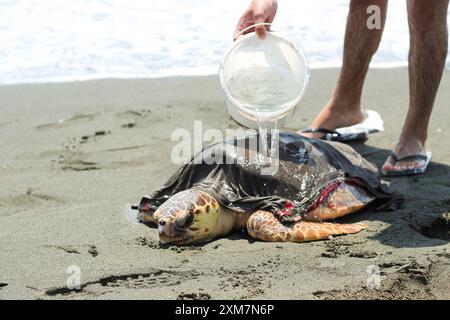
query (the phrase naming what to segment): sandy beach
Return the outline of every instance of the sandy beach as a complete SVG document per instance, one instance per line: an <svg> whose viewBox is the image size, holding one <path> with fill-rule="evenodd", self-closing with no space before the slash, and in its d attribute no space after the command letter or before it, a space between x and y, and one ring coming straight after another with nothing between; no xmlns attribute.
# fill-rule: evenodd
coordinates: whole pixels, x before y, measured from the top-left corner
<svg viewBox="0 0 450 320"><path fill-rule="evenodd" d="M111 79L50 84L10 85L0 87L0 299L450 299L450 73L446 70L437 98L429 132L428 148L433 152L433 160L426 175L386 179L392 189L406 195L404 207L396 211L378 212L366 210L343 220L353 222L362 221L369 224L369 228L355 235L337 237L332 240L298 244L290 243L265 243L251 240L243 231L201 246L159 248L157 230L129 222L124 213L128 204L138 204L142 196L161 186L177 167L170 159L171 148L176 144L170 138L174 128L185 128L192 131L194 120L202 120L204 129L237 127L225 111L222 92L217 76L124 80ZM371 135L367 142L352 145L363 155L380 166L396 142L408 105L408 84L407 69L371 69L366 82L363 108L378 110L385 122L386 131ZM327 100L336 80L338 69L312 70L311 84L301 106L287 129L294 130L307 126ZM80 270L81 289L73 292L65 288L74 266ZM380 287L373 289L366 287L373 269L381 276Z"/></svg>

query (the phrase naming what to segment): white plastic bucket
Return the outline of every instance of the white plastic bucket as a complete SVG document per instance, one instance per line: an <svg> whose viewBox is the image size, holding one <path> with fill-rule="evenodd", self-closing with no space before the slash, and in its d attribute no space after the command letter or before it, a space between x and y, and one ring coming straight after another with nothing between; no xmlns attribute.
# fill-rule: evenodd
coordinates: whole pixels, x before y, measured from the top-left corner
<svg viewBox="0 0 450 320"><path fill-rule="evenodd" d="M309 69L306 57L300 45L296 43L277 32L270 31L264 40L259 39L254 32L249 33L239 38L231 44L225 54L219 70L219 74L221 85L225 95L225 103L228 112L237 123L246 127L258 129L258 121L262 120L267 123L276 123L279 128L283 127L292 116L295 110L306 90L309 79ZM278 72L282 72L291 77L292 83L295 88L294 94L289 96L289 100L280 102L276 107L269 110L265 110L255 109L255 105L234 96L230 91L229 85L234 75L242 70L260 66L264 68L269 67ZM264 86L264 82L259 83L256 79L254 85ZM241 32L256 27L252 26Z"/></svg>

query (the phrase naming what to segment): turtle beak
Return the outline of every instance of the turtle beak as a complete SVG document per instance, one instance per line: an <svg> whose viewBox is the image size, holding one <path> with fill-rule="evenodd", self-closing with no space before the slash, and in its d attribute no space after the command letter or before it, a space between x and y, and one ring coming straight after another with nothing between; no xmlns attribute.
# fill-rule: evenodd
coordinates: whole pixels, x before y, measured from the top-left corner
<svg viewBox="0 0 450 320"><path fill-rule="evenodd" d="M170 223L169 225L165 219L160 219L158 222L158 232L161 238L161 235L170 237L174 235L174 229L172 225L172 228Z"/></svg>
<svg viewBox="0 0 450 320"><path fill-rule="evenodd" d="M166 244L176 242L184 239L183 233L178 230L175 225L176 224L170 223L166 223L168 222L164 219L160 219L158 222L158 230L160 242L162 244Z"/></svg>

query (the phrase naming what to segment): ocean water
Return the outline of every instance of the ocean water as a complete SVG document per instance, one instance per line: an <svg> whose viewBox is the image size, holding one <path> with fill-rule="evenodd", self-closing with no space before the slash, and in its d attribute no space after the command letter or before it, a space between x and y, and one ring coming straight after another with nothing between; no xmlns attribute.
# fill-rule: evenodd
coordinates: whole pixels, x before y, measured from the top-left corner
<svg viewBox="0 0 450 320"><path fill-rule="evenodd" d="M159 77L177 75L196 75L216 73L224 52L230 43L235 25L240 16L251 0L133 0L0 0L0 84L78 80L108 77ZM300 41L313 68L340 66L348 0L293 0L280 2L279 11L273 26ZM406 65L409 40L406 13L406 1L389 1L388 19L382 44L372 63L372 67L388 67Z"/></svg>

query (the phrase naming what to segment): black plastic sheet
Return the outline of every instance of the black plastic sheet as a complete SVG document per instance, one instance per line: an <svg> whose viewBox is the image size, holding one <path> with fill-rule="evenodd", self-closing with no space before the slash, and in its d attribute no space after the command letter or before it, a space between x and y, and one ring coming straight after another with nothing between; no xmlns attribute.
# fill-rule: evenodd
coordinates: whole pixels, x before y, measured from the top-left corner
<svg viewBox="0 0 450 320"><path fill-rule="evenodd" d="M365 159L349 146L341 143L306 138L294 133L282 132L279 139L278 168L273 175L261 174L262 163L256 160L258 156L257 150L259 135L250 135L245 137L219 143L206 147L203 151L193 157L191 161L178 169L162 188L141 199L139 211L154 211L171 196L181 191L192 188L200 189L212 195L224 206L239 212L247 212L262 209L275 213L279 209L284 209L286 202L290 203L289 215L277 216L283 222L294 222L300 220L312 205L326 192L330 191L330 186L335 186L345 180L350 180L366 189L369 194L376 198L374 207L385 210L394 209L402 200L401 195L391 193L386 185L382 185L376 166Z"/></svg>

